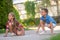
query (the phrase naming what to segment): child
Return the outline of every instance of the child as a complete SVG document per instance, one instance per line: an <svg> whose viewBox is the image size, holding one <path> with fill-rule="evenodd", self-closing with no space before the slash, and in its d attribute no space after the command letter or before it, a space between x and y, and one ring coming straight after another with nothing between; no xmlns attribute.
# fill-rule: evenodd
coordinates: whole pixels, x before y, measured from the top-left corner
<svg viewBox="0 0 60 40"><path fill-rule="evenodd" d="M46 33L45 32L45 23L48 27L49 28L51 29L51 33L53 33L53 29L56 25L56 21L51 17L48 15L48 10L44 8L41 10L41 13L42 17L40 18L40 22L39 26L37 30L38 33L41 26L43 31L44 32L39 33L42 34Z"/></svg>
<svg viewBox="0 0 60 40"><path fill-rule="evenodd" d="M12 35L16 34L17 35L24 35L25 34L23 26L20 24L19 23L15 18L14 14L12 13L14 12L10 12L8 15L8 21L6 25L6 32L5 36L7 36L9 30L12 34Z"/></svg>

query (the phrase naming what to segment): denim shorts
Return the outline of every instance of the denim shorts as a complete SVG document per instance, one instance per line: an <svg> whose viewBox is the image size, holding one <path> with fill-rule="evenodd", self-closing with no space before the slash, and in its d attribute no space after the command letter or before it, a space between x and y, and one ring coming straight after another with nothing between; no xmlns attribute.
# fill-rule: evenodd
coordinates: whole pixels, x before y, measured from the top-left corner
<svg viewBox="0 0 60 40"><path fill-rule="evenodd" d="M53 27L56 27L56 24L52 23ZM48 25L49 24L45 23L45 26L48 27Z"/></svg>

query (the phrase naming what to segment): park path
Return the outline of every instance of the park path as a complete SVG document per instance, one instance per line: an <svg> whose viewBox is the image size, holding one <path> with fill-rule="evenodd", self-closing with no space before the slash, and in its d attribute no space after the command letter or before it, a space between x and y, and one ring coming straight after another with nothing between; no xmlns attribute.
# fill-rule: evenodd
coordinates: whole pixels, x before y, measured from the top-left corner
<svg viewBox="0 0 60 40"><path fill-rule="evenodd" d="M8 35L8 37L4 37L3 38L4 34L0 34L0 40L45 40L49 39L52 35L50 33L50 29L49 31L46 27L47 31L46 29L47 32L46 33L42 35L40 34L36 34L36 30L30 30L26 31L24 36L14 36ZM54 35L58 33L60 33L60 29L59 31L60 27L60 26L57 26L54 31L55 34Z"/></svg>

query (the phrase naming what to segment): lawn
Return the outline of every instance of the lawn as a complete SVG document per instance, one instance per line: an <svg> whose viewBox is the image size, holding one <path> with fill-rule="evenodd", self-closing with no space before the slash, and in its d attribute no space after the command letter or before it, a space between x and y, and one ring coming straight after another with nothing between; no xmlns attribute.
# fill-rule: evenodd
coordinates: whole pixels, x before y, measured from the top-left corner
<svg viewBox="0 0 60 40"><path fill-rule="evenodd" d="M60 40L60 34L58 34L56 35L51 37L50 40Z"/></svg>
<svg viewBox="0 0 60 40"><path fill-rule="evenodd" d="M5 33L5 29L0 29L0 34Z"/></svg>

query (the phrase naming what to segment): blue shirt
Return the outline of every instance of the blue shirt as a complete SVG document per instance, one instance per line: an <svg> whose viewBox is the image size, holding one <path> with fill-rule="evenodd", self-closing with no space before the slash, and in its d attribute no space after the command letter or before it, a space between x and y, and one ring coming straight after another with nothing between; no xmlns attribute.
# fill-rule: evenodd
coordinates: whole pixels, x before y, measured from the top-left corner
<svg viewBox="0 0 60 40"><path fill-rule="evenodd" d="M41 20L48 24L50 24L51 21L53 23L56 24L56 22L53 18L48 15L47 14L45 18L43 15L40 19Z"/></svg>

